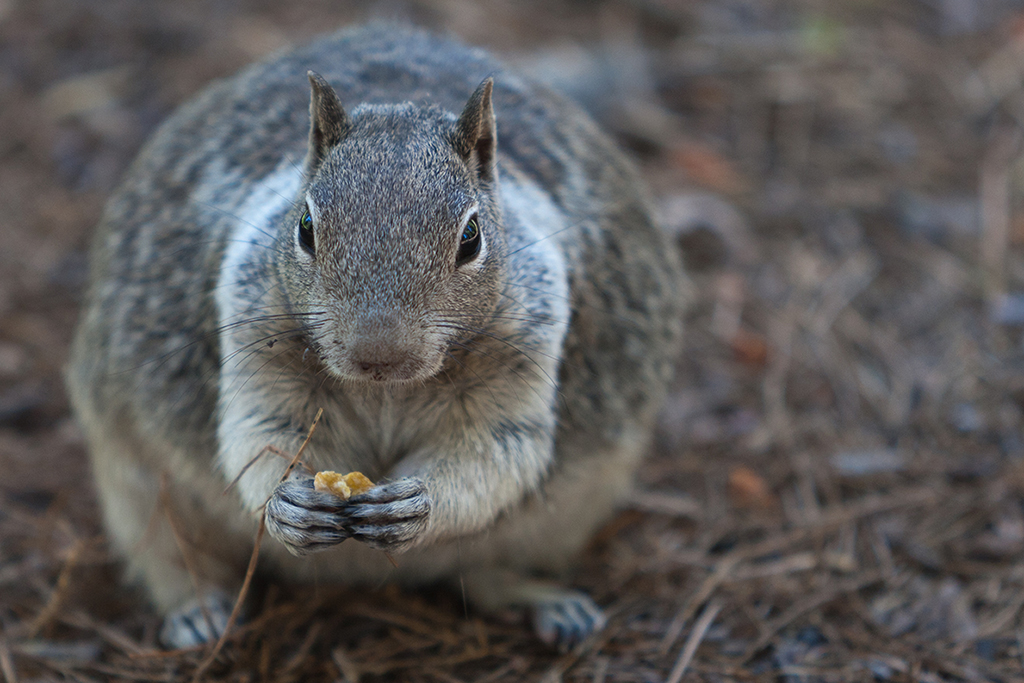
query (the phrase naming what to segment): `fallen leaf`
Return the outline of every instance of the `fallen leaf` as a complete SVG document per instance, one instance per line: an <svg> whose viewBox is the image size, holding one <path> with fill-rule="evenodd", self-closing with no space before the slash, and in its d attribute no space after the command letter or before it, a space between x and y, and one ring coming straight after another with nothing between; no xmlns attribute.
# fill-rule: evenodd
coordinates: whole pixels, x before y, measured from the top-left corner
<svg viewBox="0 0 1024 683"><path fill-rule="evenodd" d="M778 505L778 500L764 479L752 469L743 466L739 466L732 469L729 474L727 488L730 500L734 507L746 509L758 509L762 510L774 508Z"/></svg>
<svg viewBox="0 0 1024 683"><path fill-rule="evenodd" d="M693 182L706 188L728 194L740 194L745 188L746 184L740 173L736 170L731 161L716 151L704 145L686 143L675 148L671 153L671 160L674 165L683 169Z"/></svg>

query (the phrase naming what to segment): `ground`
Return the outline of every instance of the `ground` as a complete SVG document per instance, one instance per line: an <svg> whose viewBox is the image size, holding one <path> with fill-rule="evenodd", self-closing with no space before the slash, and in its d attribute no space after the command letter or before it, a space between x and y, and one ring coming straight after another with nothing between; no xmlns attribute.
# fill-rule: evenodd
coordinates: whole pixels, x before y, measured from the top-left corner
<svg viewBox="0 0 1024 683"><path fill-rule="evenodd" d="M0 0L0 531L0 673L8 682L42 680L206 680L417 681L1024 680L1024 437L1024 3L1010 0L693 0L528 0L246 3L221 0ZM579 99L638 161L692 274L693 305L678 379L630 505L593 540L576 579L611 615L606 631L569 654L553 653L534 641L522 621L478 617L449 591L291 594L267 587L259 611L212 660L208 651L160 652L154 644L159 621L140 593L122 588L98 523L81 433L70 418L60 376L85 278L87 244L103 203L148 134L174 107L209 81L276 49L303 42L327 28L375 17L396 17L460 35Z"/></svg>

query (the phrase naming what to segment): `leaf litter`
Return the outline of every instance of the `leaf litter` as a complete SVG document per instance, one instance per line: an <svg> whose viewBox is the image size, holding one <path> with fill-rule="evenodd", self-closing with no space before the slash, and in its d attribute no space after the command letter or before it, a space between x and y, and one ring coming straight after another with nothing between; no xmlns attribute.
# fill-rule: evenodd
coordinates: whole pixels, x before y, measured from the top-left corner
<svg viewBox="0 0 1024 683"><path fill-rule="evenodd" d="M279 587L254 573L251 616L231 629L220 647L166 652L155 645L160 622L139 591L120 587L121 568L103 541L80 433L69 418L59 379L84 275L83 254L104 198L154 125L188 94L253 59L259 48L303 42L313 30L370 17L370 10L324 1L302 8L262 3L216 12L203 0L155 5L143 13L114 0L99 14L87 2L0 2L0 124L9 133L0 146L0 344L8 361L0 367L0 675L8 683L43 680L106 681L524 681L836 680L1024 681L1024 371L1023 144L1024 6L1010 0L871 3L607 0L593 7L557 0L513 12L500 0L406 3L411 18L491 47L540 79L566 84L565 55L572 56L570 89L634 155L689 266L694 302L678 378L630 505L597 535L574 578L611 616L605 631L565 656L545 650L514 615L483 617L466 608L456 591Z"/></svg>

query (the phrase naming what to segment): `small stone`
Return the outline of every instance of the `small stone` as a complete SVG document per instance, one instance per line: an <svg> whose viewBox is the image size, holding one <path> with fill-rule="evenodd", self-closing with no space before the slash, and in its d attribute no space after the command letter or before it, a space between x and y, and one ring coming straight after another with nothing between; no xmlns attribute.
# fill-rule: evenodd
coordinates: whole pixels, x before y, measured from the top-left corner
<svg viewBox="0 0 1024 683"><path fill-rule="evenodd" d="M998 296L992 304L989 313L990 320L995 323L1003 325L1016 326L1024 325L1024 293L1010 293Z"/></svg>
<svg viewBox="0 0 1024 683"><path fill-rule="evenodd" d="M959 403L953 407L950 417L953 426L962 433L973 433L982 431L985 427L985 422L984 418L980 412L973 404L967 403Z"/></svg>
<svg viewBox="0 0 1024 683"><path fill-rule="evenodd" d="M902 471L906 466L906 457L903 452L893 449L876 449L870 450L845 451L836 453L831 456L830 461L833 467L839 473L846 476L864 476L882 473L892 473Z"/></svg>
<svg viewBox="0 0 1024 683"><path fill-rule="evenodd" d="M21 346L7 342L0 342L0 376L12 377L16 376L26 369L28 362L28 357L26 352Z"/></svg>
<svg viewBox="0 0 1024 683"><path fill-rule="evenodd" d="M905 235L912 237L922 237L934 242L940 242L953 237L972 237L977 235L980 229L978 216L980 212L977 199L972 197L946 197L940 198L908 192L900 192L894 200L894 210L899 226Z"/></svg>

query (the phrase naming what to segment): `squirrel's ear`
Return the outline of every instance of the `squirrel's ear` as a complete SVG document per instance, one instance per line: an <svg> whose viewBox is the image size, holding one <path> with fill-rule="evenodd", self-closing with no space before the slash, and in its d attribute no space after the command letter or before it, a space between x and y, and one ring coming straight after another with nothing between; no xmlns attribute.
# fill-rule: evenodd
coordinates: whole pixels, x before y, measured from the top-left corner
<svg viewBox="0 0 1024 683"><path fill-rule="evenodd" d="M309 148L306 161L307 172L313 173L317 169L330 148L340 142L350 128L349 120L336 93L323 77L313 71L307 71L311 87Z"/></svg>
<svg viewBox="0 0 1024 683"><path fill-rule="evenodd" d="M466 162L475 166L478 174L482 180L493 181L496 175L495 169L496 151L496 126L491 97L494 79L487 77L471 96L459 118L454 130L453 142L455 149Z"/></svg>

